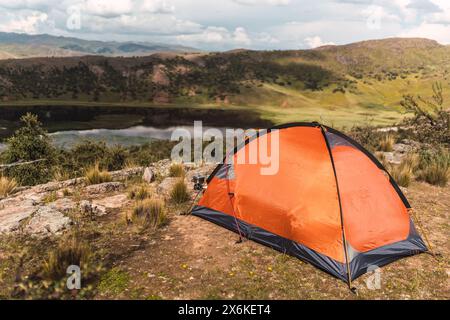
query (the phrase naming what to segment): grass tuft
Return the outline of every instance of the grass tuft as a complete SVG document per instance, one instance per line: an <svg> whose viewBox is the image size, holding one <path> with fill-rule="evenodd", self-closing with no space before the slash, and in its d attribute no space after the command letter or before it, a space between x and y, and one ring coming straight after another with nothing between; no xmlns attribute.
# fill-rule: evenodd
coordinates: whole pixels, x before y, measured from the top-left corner
<svg viewBox="0 0 450 320"><path fill-rule="evenodd" d="M87 170L85 174L85 178L88 185L93 185L112 181L112 178L109 172L100 170L99 167L98 163L92 167Z"/></svg>
<svg viewBox="0 0 450 320"><path fill-rule="evenodd" d="M416 178L421 181L424 181L430 184L445 187L449 181L450 173L450 153L447 149L442 149L438 151L438 152L431 156L422 156L420 163L420 169Z"/></svg>
<svg viewBox="0 0 450 320"><path fill-rule="evenodd" d="M140 185L142 186L135 187L131 190L130 190L128 194L128 198L134 200L143 200L149 198L151 194L149 190L145 185Z"/></svg>
<svg viewBox="0 0 450 320"><path fill-rule="evenodd" d="M9 178L4 176L0 176L0 197L5 197L10 195L13 194L18 184L14 178Z"/></svg>
<svg viewBox="0 0 450 320"><path fill-rule="evenodd" d="M165 205L163 201L158 199L149 199L138 202L133 209L131 219L133 223L137 223L142 225L148 227L156 228L162 225L166 222Z"/></svg>
<svg viewBox="0 0 450 320"><path fill-rule="evenodd" d="M59 280L66 275L67 268L71 265L76 265L81 267L83 264L87 263L91 255L91 251L88 245L81 241L78 237L75 236L62 242L55 250L51 252L48 258L44 263L43 267L43 271L46 278L54 280Z"/></svg>
<svg viewBox="0 0 450 320"><path fill-rule="evenodd" d="M185 184L184 179L181 179L175 183L172 188L170 192L170 197L171 201L177 204L180 204L185 202L189 200L190 197L189 194L186 183Z"/></svg>
<svg viewBox="0 0 450 320"><path fill-rule="evenodd" d="M395 142L395 138L394 136L390 134L386 134L380 139L379 144L379 150L385 152L389 152L393 151L393 149Z"/></svg>
<svg viewBox="0 0 450 320"><path fill-rule="evenodd" d="M175 163L171 165L169 169L169 176L172 177L184 177L185 173L184 168L182 164Z"/></svg>
<svg viewBox="0 0 450 320"><path fill-rule="evenodd" d="M394 166L389 166L391 175L397 183L399 185L403 187L409 187L414 178L414 173L417 168L419 164L419 158L417 154L408 154L403 160L400 165Z"/></svg>

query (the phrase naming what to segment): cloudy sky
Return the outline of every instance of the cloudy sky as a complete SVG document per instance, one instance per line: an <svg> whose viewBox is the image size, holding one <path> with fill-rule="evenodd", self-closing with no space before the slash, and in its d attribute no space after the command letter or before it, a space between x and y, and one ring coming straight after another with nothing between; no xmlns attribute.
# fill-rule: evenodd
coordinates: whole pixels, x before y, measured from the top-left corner
<svg viewBox="0 0 450 320"><path fill-rule="evenodd" d="M396 36L411 37L425 37L437 40L444 44L450 44L450 0L251 0L39 0L0 0L0 32L45 33L91 39L127 41L154 41L186 45L208 50L225 50L235 48L274 49L294 49L315 47L325 44L342 44L361 40Z"/></svg>

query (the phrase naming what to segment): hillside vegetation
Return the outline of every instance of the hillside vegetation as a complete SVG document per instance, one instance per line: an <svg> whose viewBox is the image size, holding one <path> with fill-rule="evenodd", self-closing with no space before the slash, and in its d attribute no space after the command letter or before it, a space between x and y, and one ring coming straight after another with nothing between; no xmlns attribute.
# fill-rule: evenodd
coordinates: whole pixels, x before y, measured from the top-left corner
<svg viewBox="0 0 450 320"><path fill-rule="evenodd" d="M70 37L54 36L46 34L28 35L30 34L0 32L0 59L14 59L38 57L68 57L88 55L119 56L135 56L146 55L157 52L172 52L199 51L195 49L181 46L157 43L141 42L92 41Z"/></svg>
<svg viewBox="0 0 450 320"><path fill-rule="evenodd" d="M338 46L328 46L310 50L282 51L253 51L243 50L220 53L177 54L173 53L158 54L142 57L111 57L89 56L73 58L42 58L0 61L0 99L3 104L22 104L103 103L116 102L146 106L154 104L198 105L210 107L219 106L230 108L251 107L259 111L263 117L277 123L302 120L317 120L336 126L371 122L375 124L386 125L394 123L404 117L404 109L399 105L404 94L431 94L432 83L440 80L445 92L449 92L450 48L428 39L385 39Z"/></svg>

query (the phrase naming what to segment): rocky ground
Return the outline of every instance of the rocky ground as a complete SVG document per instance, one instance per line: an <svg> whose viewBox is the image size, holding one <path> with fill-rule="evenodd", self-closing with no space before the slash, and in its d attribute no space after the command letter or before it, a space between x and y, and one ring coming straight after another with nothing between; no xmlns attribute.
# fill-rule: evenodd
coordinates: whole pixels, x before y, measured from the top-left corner
<svg viewBox="0 0 450 320"><path fill-rule="evenodd" d="M428 237L434 249L442 254L437 258L424 254L401 260L382 268L381 289L369 290L365 282L370 275L366 275L357 280L358 295L351 294L345 284L307 264L250 241L236 244L237 235L225 229L193 216L180 215L189 210L190 202L180 205L168 204L168 223L157 230L142 229L129 224L126 218L134 203L128 196L129 189L143 183L149 186L153 194L167 200L169 191L177 178L168 177L169 160L164 160L148 168L133 168L112 173L113 182L87 186L83 178L51 183L21 190L10 197L0 200L0 298L40 298L25 291L24 296L17 295L17 288L22 288L24 281L33 279L48 254L66 234L75 231L83 236L94 252L98 263L103 264L90 284L93 288L86 297L100 299L219 299L226 298L249 299L360 299L425 299L450 298L449 274L449 233L450 187L441 188L422 183L414 183L404 191L412 204L419 219L416 223ZM190 181L193 175L199 173L205 174L213 170L212 166L186 167L186 179L192 198L195 194ZM405 151L403 146L395 146L392 161L397 161Z"/></svg>

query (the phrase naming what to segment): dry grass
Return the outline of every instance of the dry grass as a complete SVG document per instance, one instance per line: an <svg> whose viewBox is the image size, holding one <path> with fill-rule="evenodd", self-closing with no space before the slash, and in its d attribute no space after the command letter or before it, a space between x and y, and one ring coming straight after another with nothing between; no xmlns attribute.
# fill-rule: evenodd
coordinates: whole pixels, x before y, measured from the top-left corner
<svg viewBox="0 0 450 320"><path fill-rule="evenodd" d="M393 151L393 147L395 143L396 140L394 136L390 134L387 134L382 137L379 142L379 150L385 152L389 152Z"/></svg>
<svg viewBox="0 0 450 320"><path fill-rule="evenodd" d="M394 166L389 166L391 175L398 184L403 187L408 187L414 179L414 173L419 164L419 159L418 155L414 154L410 154L402 161L400 165Z"/></svg>
<svg viewBox="0 0 450 320"><path fill-rule="evenodd" d="M138 202L133 209L131 219L133 223L141 224L146 227L156 228L164 224L166 221L165 205L163 201L158 199L149 199Z"/></svg>
<svg viewBox="0 0 450 320"><path fill-rule="evenodd" d="M183 165L175 163L171 165L169 169L169 176L172 177L184 177L185 173Z"/></svg>
<svg viewBox="0 0 450 320"><path fill-rule="evenodd" d="M4 176L0 176L0 197L5 197L12 194L15 190L18 184L17 183L14 178L9 178Z"/></svg>
<svg viewBox="0 0 450 320"><path fill-rule="evenodd" d="M450 152L445 149L441 149L434 155L430 158L422 158L422 161L420 163L420 171L418 172L417 179L421 181L424 181L430 184L439 186L444 187L446 186L450 177Z"/></svg>
<svg viewBox="0 0 450 320"><path fill-rule="evenodd" d="M42 200L45 204L51 203L57 200L58 198L56 191L51 191L53 192L50 192L43 197Z"/></svg>
<svg viewBox="0 0 450 320"><path fill-rule="evenodd" d="M53 179L56 181L65 181L70 179L70 176L68 172L64 171L63 170L58 168L54 173L53 175Z"/></svg>
<svg viewBox="0 0 450 320"><path fill-rule="evenodd" d="M143 200L148 198L151 196L151 192L150 192L148 187L144 185L142 185L137 187L136 187L129 191L128 194L128 198L134 200Z"/></svg>
<svg viewBox="0 0 450 320"><path fill-rule="evenodd" d="M81 266L88 261L91 255L91 251L88 245L80 240L79 237L73 236L72 237L61 243L54 251L50 252L48 259L44 262L43 269L44 276L49 279L55 280L59 280L66 275L67 268L71 265Z"/></svg>
<svg viewBox="0 0 450 320"><path fill-rule="evenodd" d="M171 201L177 204L180 204L185 202L189 200L189 194L186 183L185 182L183 178L180 179L180 180L175 183L170 192L170 197Z"/></svg>
<svg viewBox="0 0 450 320"><path fill-rule="evenodd" d="M88 185L93 185L112 181L112 178L109 172L100 170L98 164L95 164L95 165L87 170L85 174L85 178Z"/></svg>

